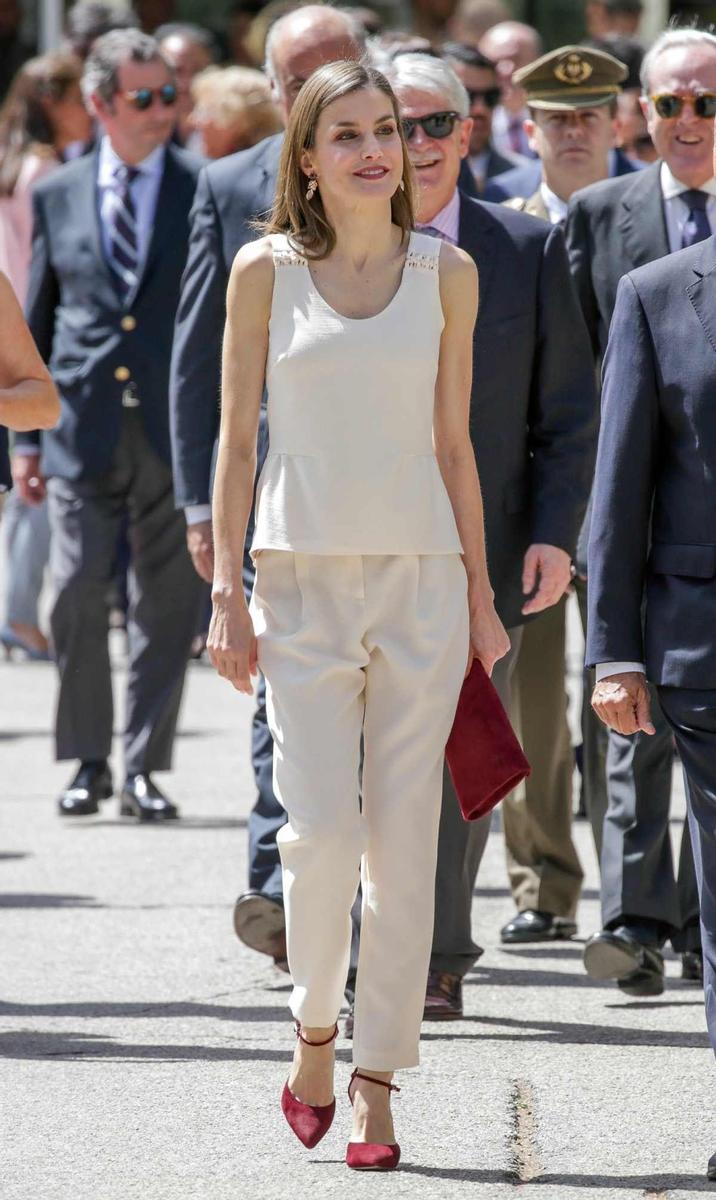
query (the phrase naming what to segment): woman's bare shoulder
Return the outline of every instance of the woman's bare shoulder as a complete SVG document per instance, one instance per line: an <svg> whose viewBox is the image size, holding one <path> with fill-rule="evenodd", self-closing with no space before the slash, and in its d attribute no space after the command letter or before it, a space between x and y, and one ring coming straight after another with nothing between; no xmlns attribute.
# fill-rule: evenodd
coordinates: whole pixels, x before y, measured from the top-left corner
<svg viewBox="0 0 716 1200"><path fill-rule="evenodd" d="M440 274L441 278L450 279L461 282L467 287L474 286L477 278L477 268L474 260L469 253L458 246L443 242L441 246L439 265Z"/></svg>
<svg viewBox="0 0 716 1200"><path fill-rule="evenodd" d="M263 300L270 300L273 290L274 272L273 248L271 234L242 245L236 255L232 267L229 291L252 296L255 302L259 303Z"/></svg>

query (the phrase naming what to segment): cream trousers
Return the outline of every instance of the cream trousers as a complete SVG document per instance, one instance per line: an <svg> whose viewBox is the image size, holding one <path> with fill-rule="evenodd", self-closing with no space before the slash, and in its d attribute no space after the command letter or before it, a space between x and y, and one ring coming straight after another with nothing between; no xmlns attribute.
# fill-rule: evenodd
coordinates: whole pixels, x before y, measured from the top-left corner
<svg viewBox="0 0 716 1200"><path fill-rule="evenodd" d="M361 942L357 976L353 1061L364 1068L385 1071L416 1066L434 919L434 888L444 749L451 727L467 660L469 641L466 573L459 555L411 556L328 556L268 550L259 553L251 611L258 642L259 663L267 682L267 714L274 741L274 787L289 820L278 835L283 870L289 964L294 984L290 1007L295 1017L307 1026L332 1027L340 1010L348 968L351 933L350 912L360 879L363 888Z"/></svg>

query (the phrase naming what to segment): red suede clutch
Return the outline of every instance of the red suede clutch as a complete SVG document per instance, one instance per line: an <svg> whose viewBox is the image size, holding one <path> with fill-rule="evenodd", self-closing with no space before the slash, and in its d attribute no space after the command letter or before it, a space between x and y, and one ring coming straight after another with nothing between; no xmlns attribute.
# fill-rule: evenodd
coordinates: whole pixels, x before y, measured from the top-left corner
<svg viewBox="0 0 716 1200"><path fill-rule="evenodd" d="M531 769L495 689L479 660L475 659L470 673L463 683L455 718L446 749L447 762L463 816L467 820L475 820L488 813L528 775Z"/></svg>

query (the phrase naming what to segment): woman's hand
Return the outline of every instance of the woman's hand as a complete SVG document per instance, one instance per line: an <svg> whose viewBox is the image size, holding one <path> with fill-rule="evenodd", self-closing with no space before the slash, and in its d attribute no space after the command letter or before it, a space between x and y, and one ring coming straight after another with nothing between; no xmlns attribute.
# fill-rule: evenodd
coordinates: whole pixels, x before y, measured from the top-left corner
<svg viewBox="0 0 716 1200"><path fill-rule="evenodd" d="M207 642L207 647L209 659L220 675L230 681L237 691L248 694L253 692L251 677L257 674L257 644L251 620L245 600L242 594L237 598L219 596L214 598L212 615Z"/></svg>
<svg viewBox="0 0 716 1200"><path fill-rule="evenodd" d="M511 643L501 621L494 608L493 602L490 598L477 604L470 602L470 649L466 674L470 672L474 658L478 658L490 678L495 664L508 653Z"/></svg>

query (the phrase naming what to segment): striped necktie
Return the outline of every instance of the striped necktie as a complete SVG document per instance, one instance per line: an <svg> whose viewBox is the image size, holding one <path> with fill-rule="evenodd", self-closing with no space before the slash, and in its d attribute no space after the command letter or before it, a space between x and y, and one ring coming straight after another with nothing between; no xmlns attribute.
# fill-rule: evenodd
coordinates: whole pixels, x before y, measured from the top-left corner
<svg viewBox="0 0 716 1200"><path fill-rule="evenodd" d="M688 216L682 230L682 248L688 247L704 240L711 236L711 228L706 208L709 197L708 193L695 189L690 189L681 193L679 197L689 208Z"/></svg>
<svg viewBox="0 0 716 1200"><path fill-rule="evenodd" d="M109 249L110 265L114 273L121 298L125 303L136 286L138 279L138 235L136 210L129 186L139 173L136 169L120 163L113 171L114 184L111 195L112 202L108 217Z"/></svg>

